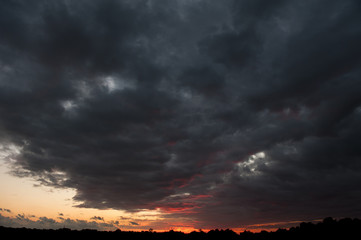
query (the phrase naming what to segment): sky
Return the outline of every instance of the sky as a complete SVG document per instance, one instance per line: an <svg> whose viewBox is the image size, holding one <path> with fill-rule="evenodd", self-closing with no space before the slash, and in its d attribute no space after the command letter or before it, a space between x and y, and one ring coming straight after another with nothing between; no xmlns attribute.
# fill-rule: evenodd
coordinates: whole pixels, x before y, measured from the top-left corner
<svg viewBox="0 0 361 240"><path fill-rule="evenodd" d="M113 230L183 230L228 228L236 230L285 227L304 221L315 221L327 217L361 217L361 16L361 3L357 0L274 0L108 0L49 0L27 1L3 0L0 6L0 225L16 227L59 228Z"/></svg>

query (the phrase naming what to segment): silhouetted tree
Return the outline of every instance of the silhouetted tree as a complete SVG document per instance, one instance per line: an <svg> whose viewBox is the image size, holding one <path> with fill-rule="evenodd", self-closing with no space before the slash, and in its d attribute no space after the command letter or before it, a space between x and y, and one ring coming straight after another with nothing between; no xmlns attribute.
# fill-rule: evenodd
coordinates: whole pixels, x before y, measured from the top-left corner
<svg viewBox="0 0 361 240"><path fill-rule="evenodd" d="M318 239L361 239L361 220L348 218L342 219L338 221L332 218L325 218L323 221L316 224L308 222L302 222L299 226L288 229L279 229L274 232L261 231L260 233L253 233L249 231L242 232L238 235L233 231L229 229L223 230L215 229L206 233L202 231L194 231L188 234L171 230L167 232L154 232L152 228L147 231L138 232L128 231L122 231L118 229L114 231L99 231L91 229L86 229L78 231L65 228L55 230L18 228L0 227L0 236L9 236L12 238L30 238L53 239L80 238L118 239L151 240L211 240L215 239L228 240L279 240Z"/></svg>

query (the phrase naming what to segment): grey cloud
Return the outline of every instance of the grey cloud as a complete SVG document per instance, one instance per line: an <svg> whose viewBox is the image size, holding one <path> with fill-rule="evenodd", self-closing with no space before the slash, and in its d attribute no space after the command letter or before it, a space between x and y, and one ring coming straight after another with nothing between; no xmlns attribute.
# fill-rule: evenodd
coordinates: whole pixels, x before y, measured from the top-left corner
<svg viewBox="0 0 361 240"><path fill-rule="evenodd" d="M358 188L359 176L360 98L360 5L357 1L271 1L147 1L38 1L35 5L9 0L0 11L0 25L4 30L0 40L0 130L0 142L5 145L10 143L22 148L19 155L14 156L13 173L18 176L31 176L44 185L75 189L78 207L111 208L131 211L160 208L173 213L168 216L187 217L200 221L200 227L217 227L218 219L224 219L224 227L280 221L329 216L361 216L356 204L361 198ZM43 219L44 223L51 224L49 219Z"/></svg>
<svg viewBox="0 0 361 240"><path fill-rule="evenodd" d="M37 219L33 219L29 218L22 214L17 214L16 218L10 217L6 217L0 214L0 222L1 226L20 228L19 227L37 228L44 229L44 228L49 229L57 229L65 227L67 228L79 230L84 229L95 229L100 230L109 229L113 230L115 227L112 222L99 222L91 221L91 222L83 220L76 219L72 219L68 218L66 219L59 217L60 221L57 221L51 218L44 217L40 217ZM35 216L30 216L33 218Z"/></svg>
<svg viewBox="0 0 361 240"><path fill-rule="evenodd" d="M39 221L41 225L51 225L56 223L56 221L54 219L45 217L39 217L39 218L38 222Z"/></svg>
<svg viewBox="0 0 361 240"><path fill-rule="evenodd" d="M17 214L16 218L19 220L27 220L27 217L26 219L25 214Z"/></svg>
<svg viewBox="0 0 361 240"><path fill-rule="evenodd" d="M4 208L0 208L0 211L11 213L11 210L9 209Z"/></svg>
<svg viewBox="0 0 361 240"><path fill-rule="evenodd" d="M95 216L90 219L95 220L99 220L104 221L104 218L99 216Z"/></svg>

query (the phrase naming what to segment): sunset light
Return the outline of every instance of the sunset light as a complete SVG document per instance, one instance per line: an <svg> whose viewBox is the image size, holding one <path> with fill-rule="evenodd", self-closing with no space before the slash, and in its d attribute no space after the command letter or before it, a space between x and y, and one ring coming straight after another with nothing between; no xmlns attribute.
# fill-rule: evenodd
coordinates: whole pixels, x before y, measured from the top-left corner
<svg viewBox="0 0 361 240"><path fill-rule="evenodd" d="M230 239L298 239L312 232L324 236L323 230L344 240L343 231L351 232L361 224L361 190L361 4L358 0L330 1L206 0L2 0L0 7L0 233L17 232L26 235L31 233L88 234L107 234L125 239L135 232L144 239L187 239L221 239L225 236Z"/></svg>

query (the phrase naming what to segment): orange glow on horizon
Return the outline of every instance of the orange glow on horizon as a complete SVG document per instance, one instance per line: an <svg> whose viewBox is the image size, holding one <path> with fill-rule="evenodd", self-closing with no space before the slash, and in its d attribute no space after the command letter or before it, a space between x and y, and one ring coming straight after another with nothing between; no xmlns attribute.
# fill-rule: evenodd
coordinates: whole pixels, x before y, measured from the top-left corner
<svg viewBox="0 0 361 240"><path fill-rule="evenodd" d="M151 208L156 210L144 210L135 213L131 213L121 210L107 209L103 210L92 208L79 208L73 206L77 205L73 198L76 193L73 189L58 189L36 185L37 182L32 179L18 178L9 174L10 169L4 164L0 164L0 187L3 193L0 199L0 208L12 210L11 212L1 211L0 214L4 217L12 219L23 216L32 221L36 222L43 217L49 218L57 222L59 226L63 225L67 221L80 221L98 224L104 230L114 231L118 228L125 231L147 231L151 228L158 232L177 231L181 231L187 233L194 231L198 231L202 224L192 219L187 217L197 213L202 206L206 203L208 199L214 197L210 194L205 194L193 195L189 193L175 194L163 202L159 202L156 207L152 206ZM290 221L286 222L280 222L255 224L242 227L228 228L238 233L245 231L258 232L263 230L272 231L276 231L279 227L299 224L301 221ZM184 214L182 219L171 217L171 214ZM201 229L206 232L216 228L210 228L209 226ZM99 219L94 218L98 215ZM196 177L194 176L191 181Z"/></svg>

